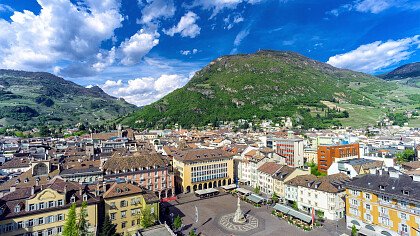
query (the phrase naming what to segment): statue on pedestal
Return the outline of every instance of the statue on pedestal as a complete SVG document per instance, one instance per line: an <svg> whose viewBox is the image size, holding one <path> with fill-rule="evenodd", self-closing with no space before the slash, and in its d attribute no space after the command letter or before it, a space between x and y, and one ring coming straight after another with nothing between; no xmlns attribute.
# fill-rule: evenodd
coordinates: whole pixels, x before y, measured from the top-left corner
<svg viewBox="0 0 420 236"><path fill-rule="evenodd" d="M240 198L238 194L237 208L233 219L234 224L235 223L238 223L242 224L246 222L246 219L240 207Z"/></svg>

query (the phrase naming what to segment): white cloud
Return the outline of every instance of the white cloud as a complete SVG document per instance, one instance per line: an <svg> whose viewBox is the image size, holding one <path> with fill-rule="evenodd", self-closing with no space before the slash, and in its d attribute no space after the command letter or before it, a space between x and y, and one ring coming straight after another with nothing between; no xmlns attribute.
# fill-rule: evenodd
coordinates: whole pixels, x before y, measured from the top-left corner
<svg viewBox="0 0 420 236"><path fill-rule="evenodd" d="M204 9L209 10L213 10L213 12L210 18L212 18L218 14L218 13L224 9L235 9L240 3L257 4L262 2L265 0L195 0L193 4L193 6L200 6Z"/></svg>
<svg viewBox="0 0 420 236"><path fill-rule="evenodd" d="M180 50L180 54L187 56L187 55L194 54L198 53L198 49L194 49L190 50Z"/></svg>
<svg viewBox="0 0 420 236"><path fill-rule="evenodd" d="M100 86L103 90L113 96L118 97L123 97L126 101L139 106L143 106L155 101L159 99L176 89L181 87L187 83L190 78L183 76L175 74L164 74L156 78L150 77L145 77L128 80L125 84L121 80L115 81L108 80L104 84Z"/></svg>
<svg viewBox="0 0 420 236"><path fill-rule="evenodd" d="M0 12L13 12L14 10L13 8L8 5L4 4L0 4Z"/></svg>
<svg viewBox="0 0 420 236"><path fill-rule="evenodd" d="M337 55L330 57L327 63L336 67L350 69L363 72L371 73L395 64L401 61L408 59L415 49L420 46L420 36L417 35L412 37L396 40L389 40L385 42L378 41L360 46L356 49L346 53Z"/></svg>
<svg viewBox="0 0 420 236"><path fill-rule="evenodd" d="M235 38L234 42L234 46L239 46L244 38L247 37L250 32L249 28L244 28L246 29L241 30L237 35Z"/></svg>
<svg viewBox="0 0 420 236"><path fill-rule="evenodd" d="M164 33L170 36L173 36L179 32L182 37L186 37L195 38L198 34L199 36L200 32L201 28L196 24L196 22L199 18L196 14L190 11L183 16L181 18L177 25L167 30L163 30Z"/></svg>
<svg viewBox="0 0 420 236"><path fill-rule="evenodd" d="M356 0L351 3L342 5L335 9L328 11L327 14L337 16L345 12L352 11L356 11L366 13L378 14L390 8L399 8L405 10L420 10L420 2L416 2L408 0Z"/></svg>
<svg viewBox="0 0 420 236"><path fill-rule="evenodd" d="M46 69L53 69L55 62L60 61L80 62L89 60L95 57L99 50L101 42L114 36L114 30L120 27L123 18L119 12L120 3L116 0L98 1L89 0L85 2L85 7L80 7L75 5L68 0L47 1L41 0L37 0L41 8L40 12L37 16L33 12L26 10L19 12L15 11L11 17L10 23L0 18L0 27L3 31L0 35L0 54L2 55L0 62L1 67L17 69L34 69L39 70Z"/></svg>
<svg viewBox="0 0 420 236"><path fill-rule="evenodd" d="M225 24L225 27L223 28L230 30L234 25L244 21L244 19L241 14L236 14L233 16L229 15L225 18L223 20Z"/></svg>
<svg viewBox="0 0 420 236"><path fill-rule="evenodd" d="M137 63L155 46L160 42L158 38L160 35L156 32L147 32L142 29L125 41L120 45L120 49L122 53L122 58L121 63L124 65L133 65Z"/></svg>
<svg viewBox="0 0 420 236"><path fill-rule="evenodd" d="M151 2L142 9L142 16L140 20L140 23L145 24L153 23L155 21L160 18L167 18L172 17L175 13L176 9L173 1L171 0L152 0Z"/></svg>

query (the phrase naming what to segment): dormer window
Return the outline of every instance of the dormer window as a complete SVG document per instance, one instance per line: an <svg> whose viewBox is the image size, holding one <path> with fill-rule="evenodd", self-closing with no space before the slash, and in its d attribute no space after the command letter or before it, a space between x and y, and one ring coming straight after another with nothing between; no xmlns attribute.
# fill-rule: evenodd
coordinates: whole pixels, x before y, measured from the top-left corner
<svg viewBox="0 0 420 236"><path fill-rule="evenodd" d="M118 187L116 190L117 193L120 193L121 191L120 187L119 189Z"/></svg>
<svg viewBox="0 0 420 236"><path fill-rule="evenodd" d="M83 201L87 201L88 199L88 198L87 194L83 194Z"/></svg>
<svg viewBox="0 0 420 236"><path fill-rule="evenodd" d="M409 191L407 190L403 190L403 195L409 196Z"/></svg>
<svg viewBox="0 0 420 236"><path fill-rule="evenodd" d="M381 190L385 190L385 186L381 185L379 185L379 189Z"/></svg>
<svg viewBox="0 0 420 236"><path fill-rule="evenodd" d="M29 181L28 178L25 178L24 181L24 183L27 183Z"/></svg>
<svg viewBox="0 0 420 236"><path fill-rule="evenodd" d="M19 204L15 206L14 212L18 213L19 211L20 213L21 208Z"/></svg>
<svg viewBox="0 0 420 236"><path fill-rule="evenodd" d="M75 196L73 195L70 199L71 204L72 203L75 203Z"/></svg>
<svg viewBox="0 0 420 236"><path fill-rule="evenodd" d="M20 183L20 180L18 178L15 182L16 184Z"/></svg>

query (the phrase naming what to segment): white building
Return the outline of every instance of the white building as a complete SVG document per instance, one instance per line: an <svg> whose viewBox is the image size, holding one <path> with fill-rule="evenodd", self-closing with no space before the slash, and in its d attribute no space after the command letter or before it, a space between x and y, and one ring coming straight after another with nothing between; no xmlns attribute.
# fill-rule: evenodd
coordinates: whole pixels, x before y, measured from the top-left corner
<svg viewBox="0 0 420 236"><path fill-rule="evenodd" d="M353 178L359 175L370 173L372 171L381 170L384 166L384 162L382 161L370 160L371 159L355 158L357 159L340 160L331 164L331 165L328 169L327 173L330 175L341 173L346 174L348 177Z"/></svg>
<svg viewBox="0 0 420 236"><path fill-rule="evenodd" d="M345 216L345 191L344 184L350 181L350 179L346 174L335 174L335 175L319 177L312 175L304 175L298 176L290 180L285 183L285 192L286 200L290 203L295 202L300 210L304 211L310 214L313 207L318 214L319 215L323 215L324 218L331 220L339 220Z"/></svg>

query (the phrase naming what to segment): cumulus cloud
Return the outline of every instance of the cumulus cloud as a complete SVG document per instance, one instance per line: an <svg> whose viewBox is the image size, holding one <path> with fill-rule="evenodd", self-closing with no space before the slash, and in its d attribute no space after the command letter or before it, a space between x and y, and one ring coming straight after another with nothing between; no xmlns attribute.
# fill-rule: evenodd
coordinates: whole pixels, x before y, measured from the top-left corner
<svg viewBox="0 0 420 236"><path fill-rule="evenodd" d="M183 37L187 37L194 38L198 35L200 34L200 32L201 28L196 24L196 21L200 18L193 12L189 11L183 16L181 18L177 25L167 30L164 29L163 32L169 36L173 36L178 33Z"/></svg>
<svg viewBox="0 0 420 236"><path fill-rule="evenodd" d="M155 46L159 43L158 37L160 36L156 31L152 32L147 32L143 29L142 29L125 41L120 45L120 49L122 53L122 58L121 63L124 65L132 65L137 63Z"/></svg>
<svg viewBox="0 0 420 236"><path fill-rule="evenodd" d="M142 12L142 16L139 23L144 24L154 23L154 22L160 18L166 18L164 19L171 17L175 14L176 9L173 1L171 0L152 0L146 5L144 7L141 12Z"/></svg>
<svg viewBox="0 0 420 236"><path fill-rule="evenodd" d="M420 44L420 35L397 40L389 40L385 42L378 41L360 46L356 49L346 53L337 55L330 57L327 63L336 67L350 69L363 72L372 73L392 65L409 58L416 48L419 48Z"/></svg>
<svg viewBox="0 0 420 236"><path fill-rule="evenodd" d="M155 78L151 77L145 77L128 80L125 84L120 80L116 81L108 80L104 84L100 86L103 90L113 96L118 97L124 98L126 101L139 106L143 106L151 103L161 98L174 90L183 86L188 82L189 78L180 75L174 74L164 74L159 77Z"/></svg>
<svg viewBox="0 0 420 236"><path fill-rule="evenodd" d="M52 69L54 63L59 60L70 61L85 61L89 58L95 57L99 50L102 41L109 39L114 35L114 30L120 27L123 18L119 12L120 3L116 0L98 1L89 0L85 1L84 7L76 6L68 0L47 1L37 0L41 8L40 12L37 16L33 12L26 10L19 12L15 11L10 18L10 22L0 19L0 27L3 31L0 35L0 53L2 56L0 63L1 67L17 69Z"/></svg>

